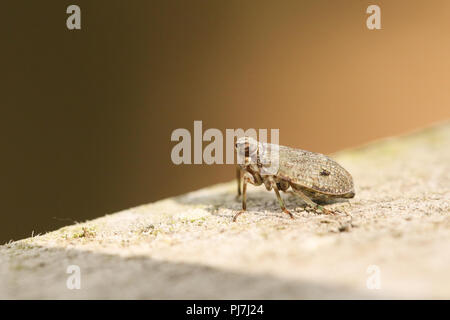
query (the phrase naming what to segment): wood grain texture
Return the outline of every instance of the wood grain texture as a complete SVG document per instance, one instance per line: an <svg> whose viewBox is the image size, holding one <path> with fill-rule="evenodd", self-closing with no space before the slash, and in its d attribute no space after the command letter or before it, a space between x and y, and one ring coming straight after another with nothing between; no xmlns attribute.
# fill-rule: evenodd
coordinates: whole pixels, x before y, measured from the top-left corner
<svg viewBox="0 0 450 320"><path fill-rule="evenodd" d="M296 220L291 220L280 211L275 197L261 188L249 187L248 210L235 224L231 222L233 214L242 205L235 198L236 182L225 183L184 195L141 206L30 238L0 246L0 298L188 298L289 298L450 298L450 123L443 123L419 132L375 142L365 146L333 155L354 177L356 198L332 204L327 207L346 211L349 215L327 216L308 211L297 197L284 195L286 205L295 209ZM67 266L75 264L81 267L81 290L66 289ZM366 287L370 266L377 266L380 271L381 288L373 291Z"/></svg>

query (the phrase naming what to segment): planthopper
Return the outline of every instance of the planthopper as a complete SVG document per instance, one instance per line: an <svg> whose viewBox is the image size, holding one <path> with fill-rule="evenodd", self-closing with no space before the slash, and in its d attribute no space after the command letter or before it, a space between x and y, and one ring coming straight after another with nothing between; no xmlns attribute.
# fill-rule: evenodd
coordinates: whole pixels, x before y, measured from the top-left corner
<svg viewBox="0 0 450 320"><path fill-rule="evenodd" d="M322 154L258 141L251 137L242 137L237 139L235 146L238 159L237 175L238 187L238 195L242 197L242 210L233 216L234 222L240 214L246 211L246 191L248 183L258 186L263 184L268 191L273 189L283 212L294 218L292 214L287 210L279 191L291 192L301 198L306 204L327 214L334 214L336 213L323 207L316 203L338 198L353 198L355 194L352 176L341 166L337 162Z"/></svg>

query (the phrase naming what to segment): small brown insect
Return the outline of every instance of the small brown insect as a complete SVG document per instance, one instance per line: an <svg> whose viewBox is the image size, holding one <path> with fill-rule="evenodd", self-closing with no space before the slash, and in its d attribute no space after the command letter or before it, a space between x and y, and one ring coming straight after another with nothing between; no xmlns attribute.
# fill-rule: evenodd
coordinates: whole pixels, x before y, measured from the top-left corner
<svg viewBox="0 0 450 320"><path fill-rule="evenodd" d="M247 182L257 186L264 184L267 190L274 190L279 203L282 210L292 218L295 218L286 208L278 190L286 192L290 189L293 193L301 198L308 205L330 215L335 213L330 210L326 209L314 202L327 200L335 198L353 198L355 194L352 176L341 166L337 162L322 154L266 143L259 142L250 137L243 137L238 139L235 147L239 156L245 160L237 166L238 195L241 196L241 180L243 180L242 193L242 209L233 217L234 222L240 214L246 211L246 196Z"/></svg>

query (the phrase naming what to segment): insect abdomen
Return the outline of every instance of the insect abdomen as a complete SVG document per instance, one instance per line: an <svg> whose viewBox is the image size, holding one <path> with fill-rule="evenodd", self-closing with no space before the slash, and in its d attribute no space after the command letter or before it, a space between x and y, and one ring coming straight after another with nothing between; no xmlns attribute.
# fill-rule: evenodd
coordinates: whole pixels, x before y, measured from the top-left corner
<svg viewBox="0 0 450 320"><path fill-rule="evenodd" d="M348 197L354 196L353 180L350 174L341 166L333 160L322 154L280 146L280 159L278 175L279 177L288 181L292 184L311 190L313 192L337 196Z"/></svg>

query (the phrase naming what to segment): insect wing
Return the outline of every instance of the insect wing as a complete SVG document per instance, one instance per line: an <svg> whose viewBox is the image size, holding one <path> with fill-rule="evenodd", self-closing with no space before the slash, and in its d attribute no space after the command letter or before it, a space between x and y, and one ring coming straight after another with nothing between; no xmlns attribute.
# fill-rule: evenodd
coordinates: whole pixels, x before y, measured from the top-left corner
<svg viewBox="0 0 450 320"><path fill-rule="evenodd" d="M280 158L278 176L291 182L318 192L335 195L344 194L353 191L353 183L351 175L341 166L336 162L325 155L304 150L280 146L279 152Z"/></svg>

